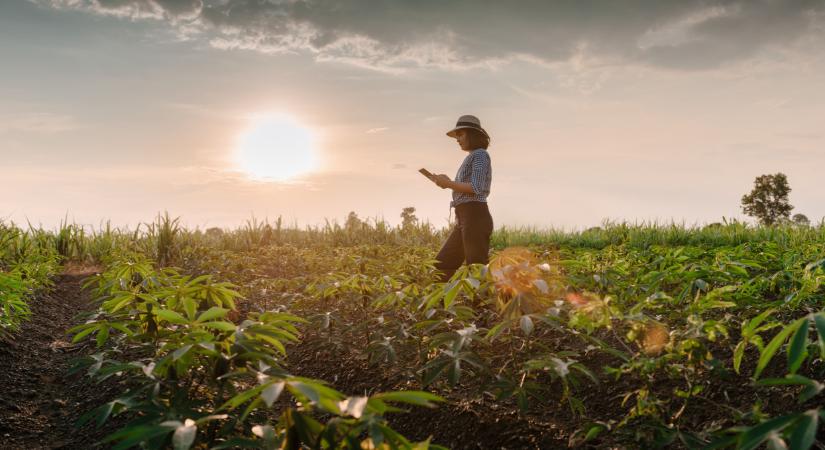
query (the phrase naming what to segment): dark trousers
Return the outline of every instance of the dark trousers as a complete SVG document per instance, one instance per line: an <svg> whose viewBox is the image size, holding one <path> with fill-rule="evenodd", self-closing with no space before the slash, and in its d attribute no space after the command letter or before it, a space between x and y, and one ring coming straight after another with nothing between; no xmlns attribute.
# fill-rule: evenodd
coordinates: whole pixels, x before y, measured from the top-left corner
<svg viewBox="0 0 825 450"><path fill-rule="evenodd" d="M442 272L442 281L448 280L463 263L472 264L476 263L487 264L491 236L493 229L493 222L486 202L468 202L455 206L457 223L436 257L437 261L436 268Z"/></svg>

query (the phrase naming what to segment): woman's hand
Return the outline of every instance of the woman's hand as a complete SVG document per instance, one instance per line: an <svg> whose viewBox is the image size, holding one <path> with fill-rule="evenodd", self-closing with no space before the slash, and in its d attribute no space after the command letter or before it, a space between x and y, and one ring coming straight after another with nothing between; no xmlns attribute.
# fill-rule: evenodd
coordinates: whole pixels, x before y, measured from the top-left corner
<svg viewBox="0 0 825 450"><path fill-rule="evenodd" d="M447 175L443 174L438 174L433 177L433 181L440 187L443 189L448 188L450 187L453 182L452 181Z"/></svg>

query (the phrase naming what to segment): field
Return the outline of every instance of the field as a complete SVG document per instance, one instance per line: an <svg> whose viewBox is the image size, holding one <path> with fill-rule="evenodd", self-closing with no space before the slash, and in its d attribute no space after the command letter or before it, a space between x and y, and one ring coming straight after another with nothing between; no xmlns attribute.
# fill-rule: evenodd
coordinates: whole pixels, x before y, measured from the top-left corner
<svg viewBox="0 0 825 450"><path fill-rule="evenodd" d="M94 443L113 448L486 448L823 448L822 401L825 373L825 225L756 227L736 222L704 226L606 224L580 232L526 229L496 229L491 264L465 267L446 283L439 283L432 261L447 232L414 222L398 228L379 221L358 221L301 229L252 220L238 230L187 230L165 214L135 230L87 229L67 223L54 232L0 223L0 361L6 369L0 380L0 433L9 448L90 448Z"/></svg>

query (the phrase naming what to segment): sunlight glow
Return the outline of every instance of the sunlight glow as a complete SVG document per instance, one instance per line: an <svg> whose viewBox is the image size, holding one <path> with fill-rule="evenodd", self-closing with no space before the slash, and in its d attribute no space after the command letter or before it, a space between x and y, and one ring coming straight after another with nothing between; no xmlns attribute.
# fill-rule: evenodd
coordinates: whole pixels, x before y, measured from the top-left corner
<svg viewBox="0 0 825 450"><path fill-rule="evenodd" d="M313 171L318 165L315 143L315 137L310 130L293 119L285 115L269 115L255 116L249 128L239 136L236 149L236 160L240 169L253 179L263 181L286 181Z"/></svg>

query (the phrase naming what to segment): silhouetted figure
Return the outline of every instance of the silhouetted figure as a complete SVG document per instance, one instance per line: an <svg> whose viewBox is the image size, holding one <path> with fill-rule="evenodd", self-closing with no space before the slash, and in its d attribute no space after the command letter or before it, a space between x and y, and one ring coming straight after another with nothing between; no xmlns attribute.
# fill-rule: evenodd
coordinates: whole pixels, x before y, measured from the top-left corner
<svg viewBox="0 0 825 450"><path fill-rule="evenodd" d="M454 180L443 174L435 175L432 180L443 189L449 188L453 191L450 206L455 208L457 223L438 254L436 267L443 273L442 281L448 280L463 263L472 264L477 263L484 264L488 262L490 239L493 229L493 222L487 204L487 198L490 193L492 174L491 160L487 150L490 142L490 135L482 128L478 118L471 115L464 115L459 118L454 128L445 134L456 139L461 149L468 153L458 170Z"/></svg>

